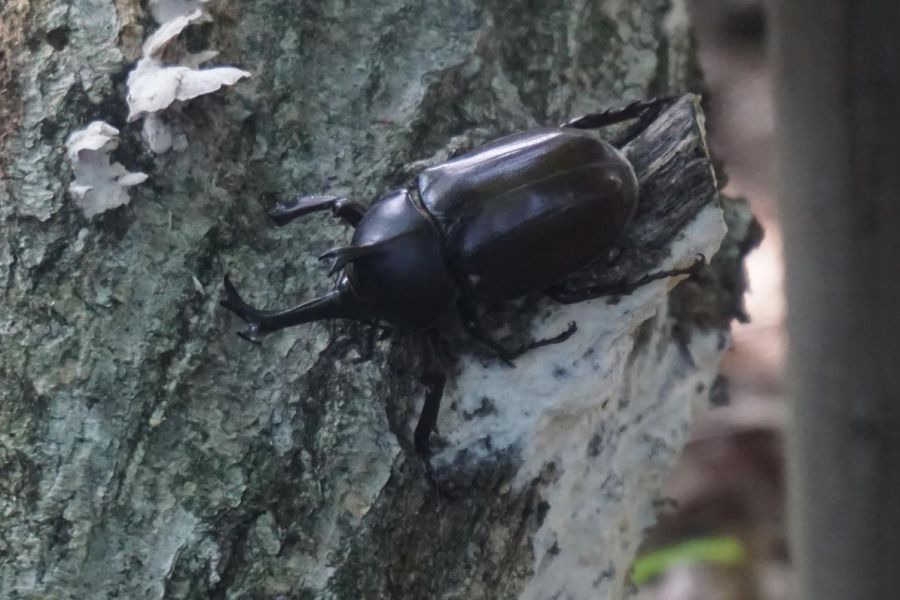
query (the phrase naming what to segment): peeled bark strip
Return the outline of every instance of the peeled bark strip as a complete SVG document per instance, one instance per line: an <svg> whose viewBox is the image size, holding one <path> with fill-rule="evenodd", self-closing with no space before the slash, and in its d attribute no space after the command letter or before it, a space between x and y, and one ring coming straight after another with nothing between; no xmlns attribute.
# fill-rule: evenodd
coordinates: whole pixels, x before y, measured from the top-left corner
<svg viewBox="0 0 900 600"><path fill-rule="evenodd" d="M321 214L279 230L264 215L274 202L300 192L346 193L365 200L410 181L412 165L507 133L643 97L684 90L691 63L682 0L573 0L557 3L487 0L211 3L212 23L184 33L186 48L220 48L219 64L238 64L253 75L223 91L191 100L167 114L188 145L156 157L144 144L138 124L128 124L125 83L151 24L136 1L10 1L0 8L0 116L0 217L4 221L0 257L0 598L159 598L593 598L618 596L662 479L684 441L696 411L705 404L740 291L743 233L727 238L720 263L703 282L682 283L668 298L666 282L653 283L614 304L602 299L567 307L529 300L491 312L490 323L509 323L517 335L551 333L576 319L580 331L569 342L524 356L515 369L503 368L448 331L458 353L435 441L439 479L456 500L436 496L410 450L411 426L421 402L420 347L409 335L385 337L362 323L318 323L270 336L261 347L246 345L233 334L238 324L217 304L222 275L230 272L253 304L284 307L331 287L315 257L350 236L348 230ZM684 97L653 121L623 134L644 184L638 221L612 268L586 277L629 276L713 254L724 231L693 97ZM66 192L71 177L65 153L66 136L99 118L121 131L112 159L149 175L127 205L87 220ZM729 207L736 223L747 225L746 212Z"/></svg>

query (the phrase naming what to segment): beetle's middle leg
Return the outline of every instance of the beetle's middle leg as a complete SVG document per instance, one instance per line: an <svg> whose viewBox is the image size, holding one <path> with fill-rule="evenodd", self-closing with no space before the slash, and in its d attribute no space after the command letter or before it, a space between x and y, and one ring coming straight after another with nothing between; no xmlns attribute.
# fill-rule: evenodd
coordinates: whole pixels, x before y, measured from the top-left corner
<svg viewBox="0 0 900 600"><path fill-rule="evenodd" d="M547 292L552 299L562 304L572 304L603 296L626 295L631 294L637 289L653 281L681 275L695 276L705 264L705 259L704 255L699 255L691 267L653 272L633 281L624 281L608 284L591 285L569 290L563 285L552 288Z"/></svg>
<svg viewBox="0 0 900 600"><path fill-rule="evenodd" d="M313 212L331 210L332 214L355 228L366 212L366 208L359 203L343 197L324 195L313 195L311 196L298 196L288 204L277 204L269 213L270 218L279 226L285 225L297 218Z"/></svg>
<svg viewBox="0 0 900 600"><path fill-rule="evenodd" d="M460 300L460 313L464 327L471 336L494 352L500 358L510 366L514 366L512 361L530 350L545 346L564 342L578 330L575 322L570 322L566 330L552 337L539 339L512 349L507 348L490 336L484 329L477 314L477 309L468 302Z"/></svg>

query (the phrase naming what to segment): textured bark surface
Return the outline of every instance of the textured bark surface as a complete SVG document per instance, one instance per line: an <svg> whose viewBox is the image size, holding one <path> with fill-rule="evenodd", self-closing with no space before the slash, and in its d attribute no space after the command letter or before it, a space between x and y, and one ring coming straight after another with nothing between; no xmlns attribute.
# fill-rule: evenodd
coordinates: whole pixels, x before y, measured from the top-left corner
<svg viewBox="0 0 900 600"><path fill-rule="evenodd" d="M253 79L183 105L176 120L190 143L184 151L153 156L140 139L140 125L127 125L124 80L153 24L136 2L11 0L0 7L0 140L3 310L0 316L0 593L3 598L427 598L602 597L619 594L662 477L682 444L695 410L704 403L735 304L722 286L693 284L669 312L664 281L636 298L637 324L610 336L621 354L616 382L633 382L625 393L600 375L584 383L595 444L579 450L611 464L601 491L620 512L597 512L605 537L557 549L548 535L570 521L550 504L555 482L579 475L519 444L457 468L443 464L440 476L461 488L456 501L436 497L409 451L410 423L421 400L419 347L401 335L384 340L363 324L321 323L271 336L261 348L245 344L232 334L237 324L216 304L223 273L234 273L252 303L280 307L323 292L332 285L314 258L348 233L327 217L312 217L283 230L272 227L264 215L273 202L300 192L346 193L365 200L408 181L416 160L439 160L454 148L471 146L498 135L655 94L684 90L691 66L683 3L679 0L531 2L527 1L219 2L212 9L215 21L189 30L187 46L220 48L219 65L231 62L253 73ZM66 135L99 117L120 128L122 143L114 158L151 178L133 191L131 204L87 221L64 192L70 177L64 149ZM695 212L666 226L655 252L626 252L626 271L689 260L696 250L714 248L720 233L714 200L708 172L683 186L679 172L661 172L657 202L677 200L670 190L705 189ZM702 133L689 119L681 151L705 165ZM552 566L557 552L594 571L587 585ZM579 307L580 326L613 318L602 301ZM448 400L445 454L460 446L451 434L464 413ZM732 281L742 252L739 235L726 253ZM475 359L464 359L450 396L459 393Z"/></svg>

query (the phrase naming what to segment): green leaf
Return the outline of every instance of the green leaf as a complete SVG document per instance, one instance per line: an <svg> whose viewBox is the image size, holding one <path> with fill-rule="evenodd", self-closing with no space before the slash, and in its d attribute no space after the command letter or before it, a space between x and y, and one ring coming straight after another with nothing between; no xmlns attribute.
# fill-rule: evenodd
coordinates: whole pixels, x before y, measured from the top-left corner
<svg viewBox="0 0 900 600"><path fill-rule="evenodd" d="M676 565L683 564L713 564L729 566L742 565L746 559L746 551L740 540L732 536L716 537L693 539L639 556L635 561L632 574L632 580L634 584L641 585L656 577L660 576Z"/></svg>

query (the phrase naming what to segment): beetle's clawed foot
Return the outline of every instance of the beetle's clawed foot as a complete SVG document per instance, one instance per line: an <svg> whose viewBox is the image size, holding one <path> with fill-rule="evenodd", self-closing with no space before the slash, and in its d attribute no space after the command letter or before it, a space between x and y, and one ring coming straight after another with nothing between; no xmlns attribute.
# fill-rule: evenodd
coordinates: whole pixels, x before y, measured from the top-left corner
<svg viewBox="0 0 900 600"><path fill-rule="evenodd" d="M450 500L455 500L460 498L459 494L450 490L446 485L442 485L438 478L436 470L432 463L430 455L420 455L425 471L425 475L429 486L437 496Z"/></svg>
<svg viewBox="0 0 900 600"><path fill-rule="evenodd" d="M707 266L707 261L705 255L701 253L698 253L695 258L695 260L691 267L688 268L690 276L698 275Z"/></svg>
<svg viewBox="0 0 900 600"><path fill-rule="evenodd" d="M429 457L423 457L423 463L425 470L426 478L431 489L439 495L444 495L440 486L439 485L435 475L435 470Z"/></svg>
<svg viewBox="0 0 900 600"><path fill-rule="evenodd" d="M671 270L667 273L674 276L681 275L685 275L690 279L702 274L707 265L706 256L699 252L695 257L694 261L690 266L683 268Z"/></svg>
<svg viewBox="0 0 900 600"><path fill-rule="evenodd" d="M333 250L321 255L317 257L319 261L323 263L329 261L331 261L328 274L329 276L333 275L339 271L341 267L339 265L338 260L335 259L333 255Z"/></svg>
<svg viewBox="0 0 900 600"><path fill-rule="evenodd" d="M498 352L497 357L506 367L514 369L516 367L514 359L518 357L521 353L516 350L510 351L504 349L502 352Z"/></svg>
<svg viewBox="0 0 900 600"><path fill-rule="evenodd" d="M702 253L698 253L695 258L694 262L688 267L672 269L650 273L642 278L632 282L624 281L620 282L618 291L624 295L633 293L635 290L652 281L680 276L694 277L701 273L706 265L706 258Z"/></svg>
<svg viewBox="0 0 900 600"><path fill-rule="evenodd" d="M534 342L530 347L536 347L560 343L565 341L571 337L577 330L577 323L573 321L570 321L567 326L566 330L555 336Z"/></svg>
<svg viewBox="0 0 900 600"><path fill-rule="evenodd" d="M695 257L694 263L687 267L668 270L649 274L640 280L626 286L632 288L626 293L630 293L642 285L654 280L677 276L686 276L690 278L697 276L703 271L706 266L706 259L704 254L698 253Z"/></svg>
<svg viewBox="0 0 900 600"><path fill-rule="evenodd" d="M247 323L247 330L237 333L240 337L252 343L256 344L260 344L261 330L260 315L258 311L247 304L241 297L226 274L224 278L224 289L225 295L224 299L220 301L220 305L234 313Z"/></svg>
<svg viewBox="0 0 900 600"><path fill-rule="evenodd" d="M422 461L425 471L426 478L431 489L439 496L452 500L460 496L451 492L439 483L436 470L431 462L432 451L430 443L431 432L426 432L419 428L415 433L414 438L414 442L416 454ZM432 433L438 433L436 427Z"/></svg>

